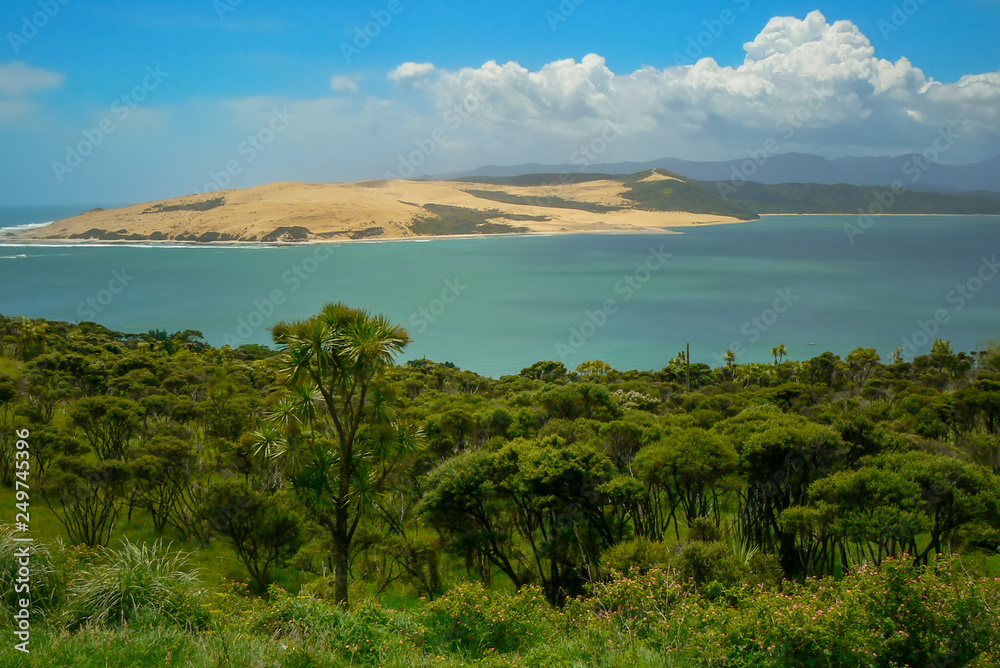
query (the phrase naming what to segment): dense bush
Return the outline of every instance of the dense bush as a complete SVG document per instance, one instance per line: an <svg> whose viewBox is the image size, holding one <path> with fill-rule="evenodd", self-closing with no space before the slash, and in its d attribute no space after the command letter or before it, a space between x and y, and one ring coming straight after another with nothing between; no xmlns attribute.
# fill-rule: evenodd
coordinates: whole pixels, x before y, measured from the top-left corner
<svg viewBox="0 0 1000 668"><path fill-rule="evenodd" d="M589 586L586 595L554 609L536 587L526 587L516 594L497 594L474 584L458 585L436 600L404 613L366 602L349 611L327 601L271 588L269 598L250 597L244 585L223 588L188 610L205 610L192 616L211 619L201 634L192 634L176 623L182 616L151 603L150 573L168 573L171 560L159 555L164 564L156 567L157 549L128 546L100 554L101 565L84 566L80 575L103 583L85 601L93 609L107 605L108 614L89 614L85 627L69 634L61 629L81 626L80 614L37 624L32 631L35 666L248 666L271 667L463 665L496 666L704 666L710 668L798 668L802 666L880 668L997 665L1000 642L1000 579L972 577L963 569L942 561L925 568L890 558L878 569L868 566L842 578L810 578L800 584L784 581L780 589L761 586L729 589L725 597L707 596L672 572L655 569L628 574ZM82 605L82 582L74 580L68 595L72 605ZM14 649L0 646L0 665L15 665Z"/></svg>
<svg viewBox="0 0 1000 668"><path fill-rule="evenodd" d="M504 653L535 645L558 634L560 630L560 615L549 606L543 594L537 588L527 587L514 596L491 593L478 584L462 584L427 605L421 617L430 644L443 650L457 650L476 656L496 652Z"/></svg>
<svg viewBox="0 0 1000 668"><path fill-rule="evenodd" d="M669 547L664 542L652 541L643 537L620 543L605 551L602 555L601 562L609 573L619 573L626 574L633 570L644 573L654 568L663 568L671 562L671 555Z"/></svg>
<svg viewBox="0 0 1000 668"><path fill-rule="evenodd" d="M911 563L889 560L878 570L866 567L841 580L812 578L801 585L786 584L784 591L746 592L739 604L724 617L718 627L718 654L711 664L727 668L811 666L890 668L896 666L941 666L990 665L1000 641L1000 623L995 612L1000 601L1000 583L996 580L975 580L950 572L946 562L936 570L915 568Z"/></svg>
<svg viewBox="0 0 1000 668"><path fill-rule="evenodd" d="M168 665L217 666L460 665L890 666L995 666L997 581L972 576L999 572L1000 346L970 357L937 340L930 355L883 363L870 351L764 364L692 365L688 388L686 360L672 359L662 371L619 371L595 360L571 373L559 362L539 362L518 375L493 379L427 360L392 364L409 337L390 321L333 304L313 319L277 327L278 354L259 347L215 349L197 341L196 333L125 335L91 325L0 318L0 493L15 500L13 431L30 429L31 486L42 503L32 510L32 549L32 629L45 666ZM0 535L0 609L15 605L19 546L6 532ZM182 540L211 583L236 576L252 584L204 593L183 557L149 541L165 536ZM99 547L125 535L147 539L110 550L62 546L57 536ZM970 571L953 573L942 560L950 554ZM20 660L0 645L0 666Z"/></svg>

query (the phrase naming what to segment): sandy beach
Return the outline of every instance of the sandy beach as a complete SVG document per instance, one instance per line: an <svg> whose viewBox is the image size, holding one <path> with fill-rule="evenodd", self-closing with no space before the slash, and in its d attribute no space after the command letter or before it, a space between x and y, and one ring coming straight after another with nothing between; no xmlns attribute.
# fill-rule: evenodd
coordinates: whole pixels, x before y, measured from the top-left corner
<svg viewBox="0 0 1000 668"><path fill-rule="evenodd" d="M668 233L690 226L745 222L734 218L701 213L643 210L621 196L628 188L619 181L601 180L566 185L516 186L454 181L379 180L350 183L317 184L289 182L187 196L107 210L97 209L41 227L11 234L7 241L84 242L144 242L306 243L473 236L483 233L456 234L430 233L413 229L414 223L425 222L443 214L471 215L489 223L489 233L544 234L583 233ZM497 201L492 197L514 199L517 203ZM597 210L591 211L570 207L579 205Z"/></svg>

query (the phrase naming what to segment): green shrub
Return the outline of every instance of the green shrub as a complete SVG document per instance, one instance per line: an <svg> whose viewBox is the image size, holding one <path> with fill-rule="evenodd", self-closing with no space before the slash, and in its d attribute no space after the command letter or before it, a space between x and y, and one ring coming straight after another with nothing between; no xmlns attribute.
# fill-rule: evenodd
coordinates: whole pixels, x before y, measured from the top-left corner
<svg viewBox="0 0 1000 668"><path fill-rule="evenodd" d="M672 572L656 569L643 573L635 571L607 582L597 583L589 586L585 597L573 601L565 607L574 627L581 622L587 621L601 632L617 633L623 630L629 638L652 639L666 635L672 623L686 618L688 613L679 611L689 610L701 604L697 595L688 587L680 583Z"/></svg>
<svg viewBox="0 0 1000 668"><path fill-rule="evenodd" d="M760 587L768 589L776 589L781 587L784 576L778 556L754 551L746 560L747 573L744 583L752 587Z"/></svg>
<svg viewBox="0 0 1000 668"><path fill-rule="evenodd" d="M690 541L699 541L708 543L721 541L723 536L718 526L709 517L698 517L693 520L688 527L687 538Z"/></svg>
<svg viewBox="0 0 1000 668"><path fill-rule="evenodd" d="M685 544L675 558L673 563L681 579L693 582L702 590L709 590L717 593L721 589L740 585L746 574L746 567L738 559L730 546L726 543L714 542L691 541Z"/></svg>
<svg viewBox="0 0 1000 668"><path fill-rule="evenodd" d="M602 554L601 563L612 572L626 574L633 570L643 573L655 568L664 568L671 562L670 550L666 544L641 537L623 542L608 549Z"/></svg>
<svg viewBox="0 0 1000 668"><path fill-rule="evenodd" d="M464 651L475 657L494 652L506 653L537 645L549 637L558 634L560 615L549 604L538 587L525 587L514 596L488 593L480 584L463 584L455 587L427 605L421 616L430 644L446 650Z"/></svg>
<svg viewBox="0 0 1000 668"><path fill-rule="evenodd" d="M349 612L334 604L310 595L294 596L272 584L267 599L246 599L243 603L235 601L235 608L243 610L228 619L228 626L242 623L251 635L261 635L275 639L309 643L318 647L324 647L353 665L383 665L387 654L406 637L418 637L420 628L403 614L390 611L375 603L362 603ZM288 659L297 665L308 665L309 651L304 650Z"/></svg>
<svg viewBox="0 0 1000 668"><path fill-rule="evenodd" d="M831 668L892 668L900 666L939 666L994 665L984 655L1000 645L1000 625L995 612L1000 601L1000 581L989 579L974 579L940 570L916 568L911 564L888 559L879 570L867 567L841 580L829 578L808 580L804 585L785 585L785 593L747 590L736 608L718 617L713 636L718 642L710 644L707 635L700 644L721 650L713 664L725 668L785 668L793 666L827 666Z"/></svg>
<svg viewBox="0 0 1000 668"><path fill-rule="evenodd" d="M173 624L189 627L202 628L207 624L208 615L202 604L204 599L197 575L187 569L187 555L179 552L169 553L159 541L152 544L136 545L124 538L120 549L100 548L100 560L84 569L68 584L66 622L71 629L87 624L112 626L135 620Z"/></svg>

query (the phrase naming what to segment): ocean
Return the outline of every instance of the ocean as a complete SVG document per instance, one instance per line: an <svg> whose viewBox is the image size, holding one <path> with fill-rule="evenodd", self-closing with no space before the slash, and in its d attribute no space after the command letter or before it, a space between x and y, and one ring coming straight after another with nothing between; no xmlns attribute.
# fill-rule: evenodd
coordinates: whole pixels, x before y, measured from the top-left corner
<svg viewBox="0 0 1000 668"><path fill-rule="evenodd" d="M908 357L927 352L934 338L949 339L956 350L974 350L1000 333L1000 267L995 259L1000 246L1000 216L884 216L862 221L846 216L768 216L751 223L689 228L682 234L599 234L348 243L281 247L122 245L19 245L0 239L0 313L72 321L92 320L113 329L130 332L199 329L211 344L270 343L269 327L279 321L308 317L326 303L340 301L384 314L408 328L413 340L402 359L425 357L493 376L514 373L538 360L561 360L571 369L586 360L601 359L620 369L660 369L690 342L693 361L721 366L726 349L735 350L738 362L772 361L771 348L784 342L791 359L807 359L827 350L843 356L858 346L876 348L885 357L901 346ZM0 209L0 229L58 219L91 207Z"/></svg>

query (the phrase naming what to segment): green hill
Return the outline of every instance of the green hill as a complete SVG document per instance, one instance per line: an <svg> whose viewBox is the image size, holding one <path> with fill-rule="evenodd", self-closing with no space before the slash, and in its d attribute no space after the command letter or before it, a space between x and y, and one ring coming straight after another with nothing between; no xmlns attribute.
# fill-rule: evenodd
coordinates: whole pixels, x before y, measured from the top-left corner
<svg viewBox="0 0 1000 668"><path fill-rule="evenodd" d="M634 201L639 208L666 211L685 211L730 216L743 220L753 220L760 217L753 209L738 202L727 201L715 190L663 169L654 169L631 175L620 180L631 188L622 197ZM671 180L644 180L655 173L671 177Z"/></svg>
<svg viewBox="0 0 1000 668"><path fill-rule="evenodd" d="M843 184L832 185L788 183L773 185L749 182L729 194L728 202L761 214L776 213L808 213L855 214L861 211L870 212L880 201L888 213L905 214L1000 214L1000 194L989 192L947 194L921 191L906 191L897 198L888 187L866 187ZM703 182L714 193L724 192L733 187L727 182Z"/></svg>
<svg viewBox="0 0 1000 668"><path fill-rule="evenodd" d="M633 208L657 211L681 211L734 217L740 220L754 220L760 216L739 203L728 202L713 189L664 169L650 169L624 177L605 174L585 174L564 172L560 174L534 174L505 177L473 177L460 180L464 182L521 187L567 185L603 180L618 181L629 188L621 197L634 203ZM538 205L540 201L537 196L519 195L514 193L467 189L468 193L484 199L510 204ZM575 209L598 213L614 211L617 207L590 202L575 201L557 197L546 197L543 204L549 207ZM667 180L648 180L652 175L671 177Z"/></svg>

